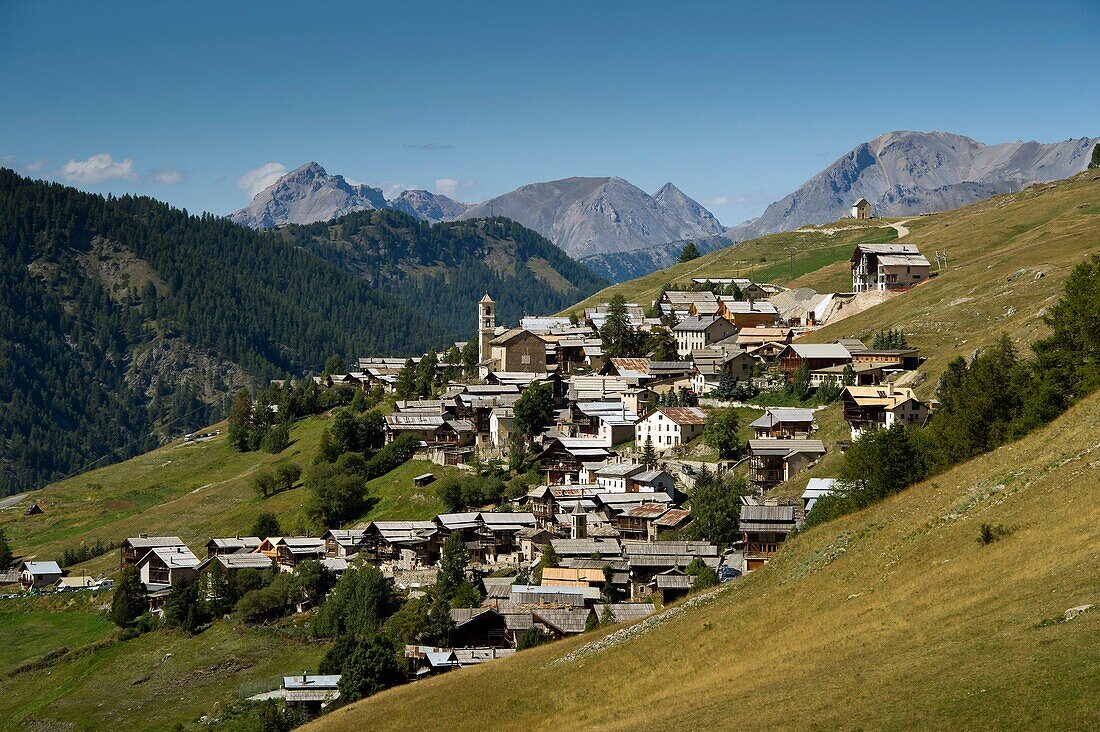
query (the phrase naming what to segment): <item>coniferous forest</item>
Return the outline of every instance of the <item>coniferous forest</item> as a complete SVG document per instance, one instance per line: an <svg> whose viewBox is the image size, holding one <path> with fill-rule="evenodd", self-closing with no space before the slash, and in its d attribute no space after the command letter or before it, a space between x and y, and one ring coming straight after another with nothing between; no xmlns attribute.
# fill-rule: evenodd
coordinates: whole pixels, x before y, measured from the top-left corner
<svg viewBox="0 0 1100 732"><path fill-rule="evenodd" d="M543 236L509 219L501 217L429 224L392 209L355 212L330 222L280 228L278 235L361 277L419 313L427 313L454 338L470 337L472 304L488 291L497 303L498 323L515 326L522 316L556 313L609 284L570 257Z"/></svg>
<svg viewBox="0 0 1100 732"><path fill-rule="evenodd" d="M473 334L472 293L488 288L511 296L525 293L523 302L552 312L590 293L603 283L532 232L508 221L496 226L523 251L547 260L577 286L558 294L524 268L492 274L477 265L480 222L464 223L461 236L445 235L402 215L393 228L402 248L387 239L374 261L376 277L366 277L304 242L315 237L312 226L258 233L209 214L195 216L147 197L105 197L26 178L0 168L0 240L4 248L0 274L0 496L37 487L104 457L100 465L151 449L161 439L203 426L223 416L236 387L258 385L283 375L319 372L328 356L412 355ZM432 264L434 273L403 288L394 273L401 256Z"/></svg>

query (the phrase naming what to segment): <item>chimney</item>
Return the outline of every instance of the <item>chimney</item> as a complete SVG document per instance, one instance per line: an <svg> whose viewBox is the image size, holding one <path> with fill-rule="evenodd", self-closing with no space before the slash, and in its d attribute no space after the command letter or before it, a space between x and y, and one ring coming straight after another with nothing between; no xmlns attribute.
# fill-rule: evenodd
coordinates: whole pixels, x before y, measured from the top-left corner
<svg viewBox="0 0 1100 732"><path fill-rule="evenodd" d="M887 385L887 392L888 396L894 396L894 383L892 382L888 382Z"/></svg>
<svg viewBox="0 0 1100 732"><path fill-rule="evenodd" d="M146 539L148 538L148 534L146 533L140 533L139 536L139 538Z"/></svg>

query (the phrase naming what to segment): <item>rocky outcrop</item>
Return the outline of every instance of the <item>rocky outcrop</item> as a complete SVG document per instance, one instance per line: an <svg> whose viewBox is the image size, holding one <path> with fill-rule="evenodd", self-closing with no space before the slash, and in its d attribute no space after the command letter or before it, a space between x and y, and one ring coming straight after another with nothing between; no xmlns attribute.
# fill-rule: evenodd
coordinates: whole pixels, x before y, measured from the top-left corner
<svg viewBox="0 0 1100 732"><path fill-rule="evenodd" d="M386 208L388 205L381 189L362 184L352 185L340 175L329 175L322 166L313 161L288 173L258 194L247 207L229 217L236 223L256 228L267 228L287 223L304 224L325 221L357 211Z"/></svg>

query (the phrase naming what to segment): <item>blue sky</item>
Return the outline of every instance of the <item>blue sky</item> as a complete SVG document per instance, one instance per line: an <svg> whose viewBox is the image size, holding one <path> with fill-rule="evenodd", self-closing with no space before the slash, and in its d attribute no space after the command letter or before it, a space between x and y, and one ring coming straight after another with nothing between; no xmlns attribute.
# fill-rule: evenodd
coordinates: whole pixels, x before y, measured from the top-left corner
<svg viewBox="0 0 1100 732"><path fill-rule="evenodd" d="M332 172L386 188L423 187L474 202L535 181L578 175L619 175L652 192L669 180L707 205L727 225L749 218L859 143L891 129L949 130L989 143L1027 138L1046 142L1100 134L1100 4L1094 0L893 3L475 2L299 3L22 3L0 0L0 164L95 191L146 193L186 208L225 214L246 204L249 190L277 172L315 159Z"/></svg>

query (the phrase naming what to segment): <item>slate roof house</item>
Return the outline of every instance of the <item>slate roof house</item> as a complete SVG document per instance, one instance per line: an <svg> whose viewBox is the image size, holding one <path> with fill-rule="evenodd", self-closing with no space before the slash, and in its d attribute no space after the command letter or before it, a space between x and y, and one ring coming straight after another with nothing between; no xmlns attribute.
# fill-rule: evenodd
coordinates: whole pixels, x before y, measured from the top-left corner
<svg viewBox="0 0 1100 732"><path fill-rule="evenodd" d="M776 306L768 300L751 300L743 301L723 300L720 314L738 329L772 326L780 321L780 317Z"/></svg>
<svg viewBox="0 0 1100 732"><path fill-rule="evenodd" d="M803 364L807 364L810 371L832 366L843 365L851 362L853 356L840 344L824 344L790 343L778 354L779 369L790 381Z"/></svg>
<svg viewBox="0 0 1100 732"><path fill-rule="evenodd" d="M850 427L852 439L857 439L869 429L888 428L898 422L906 424L923 425L927 420L931 410L930 405L917 399L915 393L911 388L896 387L892 382L878 386L846 386L842 396L844 416Z"/></svg>
<svg viewBox="0 0 1100 732"><path fill-rule="evenodd" d="M882 244L857 244L851 258L851 268L854 293L876 290L881 291L908 288L929 278L931 264L919 251L915 245L899 243L886 243Z"/></svg>
<svg viewBox="0 0 1100 732"><path fill-rule="evenodd" d="M686 443L702 434L706 416L704 411L697 407L658 407L635 426L635 444L640 449L645 445L647 440L652 440L653 448L659 452L667 451L679 445Z"/></svg>
<svg viewBox="0 0 1100 732"><path fill-rule="evenodd" d="M769 438L782 438L786 439L807 438L816 428L813 409L781 407L769 407L762 416L753 421L750 425L758 439Z"/></svg>
<svg viewBox="0 0 1100 732"><path fill-rule="evenodd" d="M363 527L358 529L334 529L326 531L321 538L324 543L324 553L327 558L345 558L357 554L362 544L366 531Z"/></svg>
<svg viewBox="0 0 1100 732"><path fill-rule="evenodd" d="M392 561L399 561L408 566L430 566L439 559L439 542L435 541L439 533L439 527L432 521L372 521L365 527L361 551L367 559L373 563Z"/></svg>
<svg viewBox="0 0 1100 732"><path fill-rule="evenodd" d="M807 486L803 492L802 497L804 511L807 513L813 508L819 498L831 494L834 490L837 479L833 478L810 478L808 482Z"/></svg>
<svg viewBox="0 0 1100 732"><path fill-rule="evenodd" d="M200 562L187 546L168 546L166 547L156 547L148 551L139 561L137 565L141 581L149 591L169 588L180 577L194 577Z"/></svg>
<svg viewBox="0 0 1100 732"><path fill-rule="evenodd" d="M260 537L244 537L237 536L233 537L218 537L212 538L206 543L207 556L224 555L228 555L252 552L258 548L261 542Z"/></svg>
<svg viewBox="0 0 1100 732"><path fill-rule="evenodd" d="M131 537L124 540L120 547L120 568L135 566L141 558L153 548L166 547L181 547L186 545L178 536L169 536L151 537L146 534L141 534L137 537Z"/></svg>
<svg viewBox="0 0 1100 732"><path fill-rule="evenodd" d="M677 342L677 352L680 357L687 357L695 350L704 348L709 345L735 334L737 329L733 323L724 318L712 316L689 316L682 319L672 329Z"/></svg>
<svg viewBox="0 0 1100 732"><path fill-rule="evenodd" d="M748 442L750 458L750 483L759 491L766 491L778 484L793 477L824 455L826 451L822 441L811 439L753 439Z"/></svg>
<svg viewBox="0 0 1100 732"><path fill-rule="evenodd" d="M799 518L794 505L745 505L740 508L739 528L742 534L745 570L751 571L761 568L778 551L778 547L795 527Z"/></svg>
<svg viewBox="0 0 1100 732"><path fill-rule="evenodd" d="M693 390L700 395L708 394L718 388L723 374L728 374L738 381L750 381L757 361L748 352L738 347L727 348L712 346L707 348L694 350L690 355L696 369L696 373L693 378Z"/></svg>
<svg viewBox="0 0 1100 732"><path fill-rule="evenodd" d="M56 584L61 578L63 573L59 565L53 561L23 561L19 568L20 582L24 589L40 588Z"/></svg>

